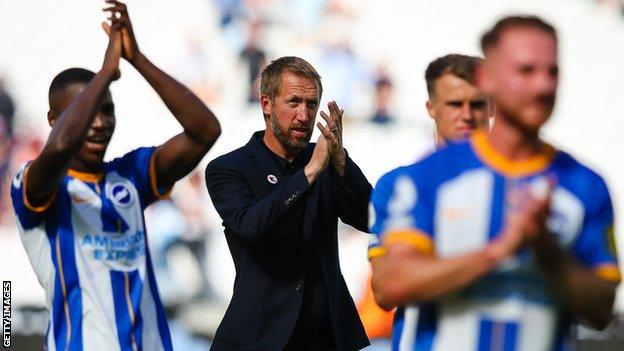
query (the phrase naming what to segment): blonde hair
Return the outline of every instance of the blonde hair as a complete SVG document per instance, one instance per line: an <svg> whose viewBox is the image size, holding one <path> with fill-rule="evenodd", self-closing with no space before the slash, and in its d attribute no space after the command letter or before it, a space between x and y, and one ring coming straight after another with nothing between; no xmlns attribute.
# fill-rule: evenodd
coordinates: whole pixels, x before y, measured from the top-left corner
<svg viewBox="0 0 624 351"><path fill-rule="evenodd" d="M281 85L281 77L283 72L289 72L313 80L317 83L319 90L319 100L322 95L322 90L321 77L311 64L301 58L292 56L285 56L272 61L269 65L265 67L261 74L260 85L260 94L268 96L272 102L279 93L279 89Z"/></svg>

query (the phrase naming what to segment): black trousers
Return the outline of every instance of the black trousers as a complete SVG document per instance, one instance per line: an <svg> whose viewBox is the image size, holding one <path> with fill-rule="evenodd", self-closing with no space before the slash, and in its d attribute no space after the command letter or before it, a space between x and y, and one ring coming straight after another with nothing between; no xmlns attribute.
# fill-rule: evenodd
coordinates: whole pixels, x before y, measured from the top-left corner
<svg viewBox="0 0 624 351"><path fill-rule="evenodd" d="M324 322L326 323L317 324L306 322L304 316L300 316L293 332L284 350L285 351L337 351L330 319Z"/></svg>
<svg viewBox="0 0 624 351"><path fill-rule="evenodd" d="M317 335L318 336L311 335L307 335L293 334L283 351L335 351L337 350L334 342L333 335L323 335L325 336Z"/></svg>

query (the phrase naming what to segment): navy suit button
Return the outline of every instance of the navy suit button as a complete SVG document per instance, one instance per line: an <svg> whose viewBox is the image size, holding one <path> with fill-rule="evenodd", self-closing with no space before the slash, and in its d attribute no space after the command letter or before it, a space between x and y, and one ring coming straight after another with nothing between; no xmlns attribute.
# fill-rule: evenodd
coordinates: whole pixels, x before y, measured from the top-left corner
<svg viewBox="0 0 624 351"><path fill-rule="evenodd" d="M295 288L297 292L299 292L303 290L303 284L297 284L296 288Z"/></svg>

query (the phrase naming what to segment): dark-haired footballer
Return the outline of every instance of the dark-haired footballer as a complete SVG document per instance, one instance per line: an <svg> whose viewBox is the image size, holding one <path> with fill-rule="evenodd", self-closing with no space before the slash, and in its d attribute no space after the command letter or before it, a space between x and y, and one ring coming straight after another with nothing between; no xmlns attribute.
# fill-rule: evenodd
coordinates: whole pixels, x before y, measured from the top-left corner
<svg viewBox="0 0 624 351"><path fill-rule="evenodd" d="M45 292L50 321L45 342L46 350L172 350L171 338L156 283L146 240L143 210L168 192L177 181L193 170L220 135L220 126L212 112L185 87L156 67L139 51L125 5L113 0L107 0L111 23L102 24L110 39L102 67L98 73L79 68L71 68L57 75L50 86L48 119L52 129L44 149L36 159L23 165L13 180L11 193L22 240L32 265ZM118 75L119 60L122 56L137 69L156 91L183 128L183 132L157 147L139 148L109 162L104 162L104 156L115 127L114 105L108 87Z"/></svg>

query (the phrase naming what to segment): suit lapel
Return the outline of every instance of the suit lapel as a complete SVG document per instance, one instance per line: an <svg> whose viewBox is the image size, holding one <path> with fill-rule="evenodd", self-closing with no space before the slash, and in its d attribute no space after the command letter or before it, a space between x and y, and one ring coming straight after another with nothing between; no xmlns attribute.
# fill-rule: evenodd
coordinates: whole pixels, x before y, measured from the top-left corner
<svg viewBox="0 0 624 351"><path fill-rule="evenodd" d="M282 175L280 171L262 141L263 131L259 131L254 133L250 140L245 147L245 151L249 157L250 161L255 167L257 172L252 172L258 176L254 178L254 192L260 196L264 196L273 191L274 188L281 180ZM319 209L323 175L321 175L312 185L308 190L309 194L305 199L306 203L302 230L305 242L311 241L317 231L317 216ZM311 146L303 151L306 162L312 154L313 147ZM277 179L277 183L273 184L268 180L269 175L274 175Z"/></svg>
<svg viewBox="0 0 624 351"><path fill-rule="evenodd" d="M254 133L250 140L245 147L245 151L249 156L250 161L256 169L257 178L254 179L254 191L261 194L263 196L271 192L278 183L282 180L282 176L281 172L268 152L263 144L262 140L263 131L259 131ZM269 180L271 175L277 179L277 183L273 183L273 179Z"/></svg>

